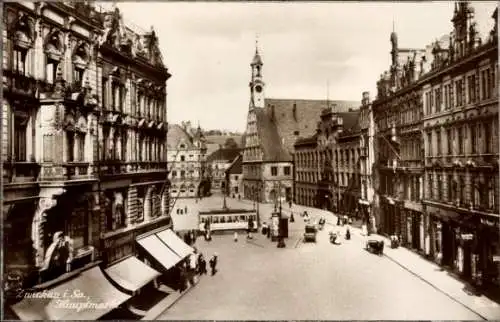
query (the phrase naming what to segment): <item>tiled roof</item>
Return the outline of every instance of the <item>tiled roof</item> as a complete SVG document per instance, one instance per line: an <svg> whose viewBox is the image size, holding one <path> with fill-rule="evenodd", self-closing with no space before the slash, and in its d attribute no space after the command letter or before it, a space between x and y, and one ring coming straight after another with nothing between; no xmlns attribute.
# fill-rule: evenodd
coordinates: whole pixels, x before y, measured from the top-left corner
<svg viewBox="0 0 500 322"><path fill-rule="evenodd" d="M187 148L195 148L195 147L192 141L192 138L180 125L176 124L169 124L168 126L167 141L167 147L171 149L176 149L180 141L183 140L184 142L187 146Z"/></svg>
<svg viewBox="0 0 500 322"><path fill-rule="evenodd" d="M360 106L358 101L326 100L285 99L279 99L265 98L265 109L270 117L276 125L278 136L283 139L283 147L288 153L293 152L293 147L295 142L298 137L308 137L315 134L322 110L329 106L332 108L333 112L346 112L350 109L356 109Z"/></svg>
<svg viewBox="0 0 500 322"><path fill-rule="evenodd" d="M258 134L262 150L264 155L263 160L266 161L272 161L276 162L281 161L291 161L292 159L291 155L284 149L282 142L277 130L276 123L272 121L271 117L265 109L260 108L256 108L257 126Z"/></svg>
<svg viewBox="0 0 500 322"><path fill-rule="evenodd" d="M316 145L317 143L317 134L313 134L315 135L309 137L303 138L302 137L297 139L294 145L295 146L313 145Z"/></svg>
<svg viewBox="0 0 500 322"><path fill-rule="evenodd" d="M242 174L242 160L243 158L241 152L233 161L232 163L226 171L231 174Z"/></svg>
<svg viewBox="0 0 500 322"><path fill-rule="evenodd" d="M230 162L234 160L236 156L240 154L241 149L240 148L236 148L234 149L220 149L210 154L207 158L207 162L218 161L225 161Z"/></svg>

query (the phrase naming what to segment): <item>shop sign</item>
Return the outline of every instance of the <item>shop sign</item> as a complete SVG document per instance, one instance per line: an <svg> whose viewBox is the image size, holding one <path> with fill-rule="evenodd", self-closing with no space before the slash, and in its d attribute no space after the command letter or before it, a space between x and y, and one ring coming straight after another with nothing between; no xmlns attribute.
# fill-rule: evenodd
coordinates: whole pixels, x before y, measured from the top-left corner
<svg viewBox="0 0 500 322"><path fill-rule="evenodd" d="M120 246L126 244L132 243L134 239L132 233L130 232L123 236L116 238L111 237L105 240L104 241L104 247L107 248L115 248Z"/></svg>
<svg viewBox="0 0 500 322"><path fill-rule="evenodd" d="M461 239L464 240L472 240L473 238L473 234L461 234Z"/></svg>

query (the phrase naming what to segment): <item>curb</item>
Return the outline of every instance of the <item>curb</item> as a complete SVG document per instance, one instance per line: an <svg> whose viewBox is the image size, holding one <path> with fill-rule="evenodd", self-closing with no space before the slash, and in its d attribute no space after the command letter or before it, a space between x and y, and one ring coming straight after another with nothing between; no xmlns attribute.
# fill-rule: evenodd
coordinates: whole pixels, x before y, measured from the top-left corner
<svg viewBox="0 0 500 322"><path fill-rule="evenodd" d="M183 292L177 295L177 297L170 303L166 305L163 309L158 311L159 312L154 312L146 314L141 320L155 320L156 318L164 313L178 301L186 294L190 292L200 281L202 279L199 279L196 283L187 289ZM161 301L156 305L158 306L162 305L162 301ZM156 306L150 310L150 312L155 310Z"/></svg>

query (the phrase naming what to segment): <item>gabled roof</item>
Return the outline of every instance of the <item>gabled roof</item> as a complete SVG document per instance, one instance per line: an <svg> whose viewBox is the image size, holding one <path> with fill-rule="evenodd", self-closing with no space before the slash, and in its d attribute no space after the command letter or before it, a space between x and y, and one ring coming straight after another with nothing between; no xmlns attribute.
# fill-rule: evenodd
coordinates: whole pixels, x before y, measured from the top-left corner
<svg viewBox="0 0 500 322"><path fill-rule="evenodd" d="M317 124L320 119L321 112L327 107L331 107L333 112L347 112L351 109L353 110L359 107L359 101L329 100L283 99L279 99L265 98L265 108L270 117L276 125L277 130L279 137L283 138L282 146L289 153L293 152L293 147L295 142L298 137L308 137L316 134Z"/></svg>
<svg viewBox="0 0 500 322"><path fill-rule="evenodd" d="M209 155L208 156L206 160L207 162L220 161L232 162L240 153L241 149L239 148L235 148L233 149L219 149Z"/></svg>
<svg viewBox="0 0 500 322"><path fill-rule="evenodd" d="M264 155L263 157L263 161L271 161L275 162L284 161L291 161L292 157L283 147L282 141L278 133L276 123L271 120L271 115L269 115L265 109L260 108L256 108L255 111L256 113L258 134L262 150Z"/></svg>
<svg viewBox="0 0 500 322"><path fill-rule="evenodd" d="M242 161L243 157L241 153L233 160L233 161L226 171L227 173L232 174L242 174Z"/></svg>
<svg viewBox="0 0 500 322"><path fill-rule="evenodd" d="M183 140L187 148L192 148L192 149L196 148L194 144L193 145L193 140L192 138L180 125L176 124L169 124L168 126L167 141L167 148L172 149L177 149L179 143Z"/></svg>

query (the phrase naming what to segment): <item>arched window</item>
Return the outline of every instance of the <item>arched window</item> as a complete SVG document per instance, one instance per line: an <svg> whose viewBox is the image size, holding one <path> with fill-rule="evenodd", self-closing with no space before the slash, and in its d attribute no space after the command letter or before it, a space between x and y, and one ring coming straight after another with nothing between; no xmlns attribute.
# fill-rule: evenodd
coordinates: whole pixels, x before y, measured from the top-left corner
<svg viewBox="0 0 500 322"><path fill-rule="evenodd" d="M141 198L137 198L137 206L136 204L137 209L137 213L136 222L143 222L144 220L144 207L143 202Z"/></svg>

